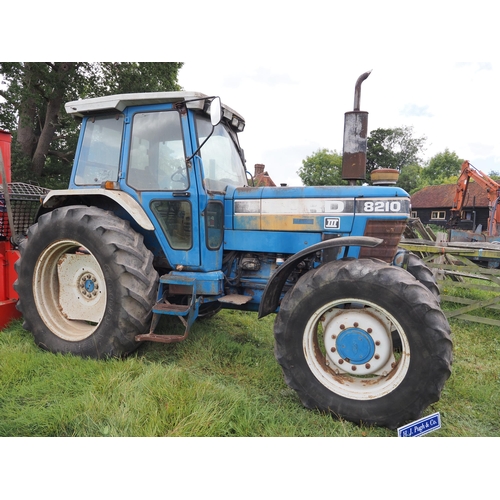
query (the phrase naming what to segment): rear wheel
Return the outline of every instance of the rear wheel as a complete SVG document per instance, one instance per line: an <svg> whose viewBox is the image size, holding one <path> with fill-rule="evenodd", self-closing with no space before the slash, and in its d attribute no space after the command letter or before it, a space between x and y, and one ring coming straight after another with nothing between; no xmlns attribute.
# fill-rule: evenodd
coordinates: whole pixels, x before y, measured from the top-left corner
<svg viewBox="0 0 500 500"><path fill-rule="evenodd" d="M432 272L419 257L418 257L412 253L408 254L408 259L406 267L406 270L427 288L431 291L438 301L440 303L440 292L435 278Z"/></svg>
<svg viewBox="0 0 500 500"><path fill-rule="evenodd" d="M124 355L134 350L140 344L135 341L136 334L145 333L151 320L151 310L156 298L158 276L152 265L152 253L144 246L142 236L131 229L129 224L111 213L94 207L70 206L57 209L40 217L39 222L29 229L28 236L20 245L20 258L16 264L18 278L14 286L19 295L18 308L24 316L24 327L33 333L36 343L47 350L97 358Z"/></svg>
<svg viewBox="0 0 500 500"><path fill-rule="evenodd" d="M287 384L297 392L303 404L309 408L316 408L353 422L394 428L409 420L418 418L429 404L438 400L445 382L449 376L452 357L452 349L448 323L433 294L403 269L372 260L333 261L306 274L284 298L275 322L275 354L282 367ZM401 352L395 352L393 340L395 334L401 345Z"/></svg>

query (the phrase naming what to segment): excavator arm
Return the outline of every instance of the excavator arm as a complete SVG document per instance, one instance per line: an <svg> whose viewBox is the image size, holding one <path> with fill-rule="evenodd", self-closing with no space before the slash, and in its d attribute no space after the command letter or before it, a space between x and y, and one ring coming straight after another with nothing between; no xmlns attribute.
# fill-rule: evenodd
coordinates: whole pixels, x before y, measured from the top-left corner
<svg viewBox="0 0 500 500"><path fill-rule="evenodd" d="M450 222L453 223L461 219L461 213L465 203L468 186L471 178L481 186L486 191L489 202L490 210L490 216L488 222L488 234L492 236L498 236L497 225L500 224L500 184L495 181L485 174L477 169L466 160L462 164L460 177L458 178L454 202L451 211L451 218Z"/></svg>

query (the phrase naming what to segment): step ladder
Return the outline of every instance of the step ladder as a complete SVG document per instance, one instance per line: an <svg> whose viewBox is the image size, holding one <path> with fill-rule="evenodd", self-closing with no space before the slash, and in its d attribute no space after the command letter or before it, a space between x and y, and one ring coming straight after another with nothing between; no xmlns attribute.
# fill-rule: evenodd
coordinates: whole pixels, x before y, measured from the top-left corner
<svg viewBox="0 0 500 500"><path fill-rule="evenodd" d="M198 315L201 298L196 298L195 287L196 281L194 278L175 275L165 275L160 278L158 296L158 300L152 309L153 315L149 333L145 334L136 335L135 340L139 342L145 341L149 341L165 343L171 343L180 342L186 339L194 322ZM176 335L158 334L154 333L160 319L163 315L176 316L183 323L185 330L183 335ZM166 298L169 285L178 285L187 287L191 289L191 302L187 305L172 304Z"/></svg>

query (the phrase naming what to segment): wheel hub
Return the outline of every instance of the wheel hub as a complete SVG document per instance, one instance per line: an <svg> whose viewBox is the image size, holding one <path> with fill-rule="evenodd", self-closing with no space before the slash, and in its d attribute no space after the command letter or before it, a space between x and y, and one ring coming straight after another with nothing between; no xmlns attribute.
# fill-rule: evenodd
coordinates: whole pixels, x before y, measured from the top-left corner
<svg viewBox="0 0 500 500"><path fill-rule="evenodd" d="M359 328L350 328L341 332L337 339L337 351L340 357L345 360L348 360L351 364L358 365L366 363L373 357L375 350L375 343L369 334L365 331Z"/></svg>
<svg viewBox="0 0 500 500"><path fill-rule="evenodd" d="M89 254L80 254L66 254L59 258L57 268L59 291L59 306L62 313L68 320L80 320L97 324L101 321L104 315L106 304L106 288L103 274L95 258Z"/></svg>
<svg viewBox="0 0 500 500"><path fill-rule="evenodd" d="M94 274L86 272L81 275L79 282L81 294L86 298L89 299L96 296L98 292L99 286L97 282L97 279Z"/></svg>
<svg viewBox="0 0 500 500"><path fill-rule="evenodd" d="M391 324L372 311L369 312L365 309L358 309L340 310L336 309L325 314L322 319L324 338L324 344L326 352L326 364L332 368L336 373L348 373L352 375L386 375L391 371L394 361L391 334Z"/></svg>

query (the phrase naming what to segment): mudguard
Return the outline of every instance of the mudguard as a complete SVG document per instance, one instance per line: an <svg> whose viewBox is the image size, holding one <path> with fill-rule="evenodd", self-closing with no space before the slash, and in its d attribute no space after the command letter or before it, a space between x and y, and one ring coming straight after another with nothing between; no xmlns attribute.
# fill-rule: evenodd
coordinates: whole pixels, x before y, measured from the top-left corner
<svg viewBox="0 0 500 500"><path fill-rule="evenodd" d="M154 231L154 226L146 213L139 203L131 196L123 191L115 190L111 190L100 188L92 188L88 189L78 189L56 190L50 191L43 200L41 209L50 209L64 204L68 204L68 200L72 198L78 199L84 197L101 197L108 198L119 205L129 213L134 221L145 230Z"/></svg>
<svg viewBox="0 0 500 500"><path fill-rule="evenodd" d="M258 316L259 319L275 311L279 304L280 295L289 276L298 263L320 251L332 248L355 246L374 247L383 242L382 239L371 237L342 237L334 239L326 240L311 246L295 254L286 260L273 274L265 287L260 304Z"/></svg>

